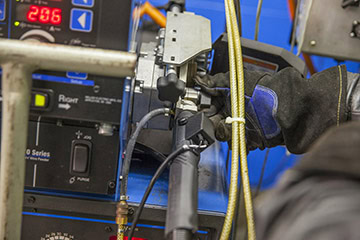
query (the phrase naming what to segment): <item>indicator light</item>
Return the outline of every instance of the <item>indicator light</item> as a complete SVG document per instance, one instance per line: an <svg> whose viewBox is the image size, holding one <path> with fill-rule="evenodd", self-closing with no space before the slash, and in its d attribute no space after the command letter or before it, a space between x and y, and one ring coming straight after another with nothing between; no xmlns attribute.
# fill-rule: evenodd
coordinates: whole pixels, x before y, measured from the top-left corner
<svg viewBox="0 0 360 240"><path fill-rule="evenodd" d="M35 97L35 107L45 107L46 103L46 99L44 95L36 94Z"/></svg>
<svg viewBox="0 0 360 240"><path fill-rule="evenodd" d="M14 26L16 26L16 27L20 25L20 23L21 22L18 21L14 22Z"/></svg>

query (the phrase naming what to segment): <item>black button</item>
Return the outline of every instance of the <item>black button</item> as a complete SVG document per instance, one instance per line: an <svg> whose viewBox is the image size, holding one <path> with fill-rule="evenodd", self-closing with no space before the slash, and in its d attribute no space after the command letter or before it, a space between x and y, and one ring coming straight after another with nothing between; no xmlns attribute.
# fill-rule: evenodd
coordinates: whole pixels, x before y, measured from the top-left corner
<svg viewBox="0 0 360 240"><path fill-rule="evenodd" d="M74 140L72 143L72 147L71 164L70 171L71 173L83 176L87 176L89 172L90 167L91 149L91 142L82 140Z"/></svg>

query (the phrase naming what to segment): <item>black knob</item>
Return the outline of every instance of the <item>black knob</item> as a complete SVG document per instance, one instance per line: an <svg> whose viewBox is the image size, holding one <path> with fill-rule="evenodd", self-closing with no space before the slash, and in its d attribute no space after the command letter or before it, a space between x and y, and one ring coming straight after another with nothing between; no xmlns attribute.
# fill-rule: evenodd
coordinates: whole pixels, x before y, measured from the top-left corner
<svg viewBox="0 0 360 240"><path fill-rule="evenodd" d="M169 101L173 103L176 103L179 99L179 97L185 93L185 84L183 81L179 80L176 74L175 73L171 73L164 77L160 77L157 82L158 96L161 101Z"/></svg>

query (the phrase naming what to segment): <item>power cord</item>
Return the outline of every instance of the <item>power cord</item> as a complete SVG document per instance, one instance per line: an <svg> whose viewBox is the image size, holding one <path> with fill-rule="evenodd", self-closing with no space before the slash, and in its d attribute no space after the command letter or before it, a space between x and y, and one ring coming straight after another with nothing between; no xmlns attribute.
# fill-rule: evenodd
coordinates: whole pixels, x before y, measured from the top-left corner
<svg viewBox="0 0 360 240"><path fill-rule="evenodd" d="M136 226L138 222L143 209L144 209L145 204L155 183L169 164L171 164L174 159L179 155L183 153L192 149L202 148L206 146L207 145L183 145L183 146L179 148L169 155L166 159L160 166L155 173L150 182L145 192L137 210L135 214L134 219L132 223L130 232L128 236L128 239L132 239Z"/></svg>

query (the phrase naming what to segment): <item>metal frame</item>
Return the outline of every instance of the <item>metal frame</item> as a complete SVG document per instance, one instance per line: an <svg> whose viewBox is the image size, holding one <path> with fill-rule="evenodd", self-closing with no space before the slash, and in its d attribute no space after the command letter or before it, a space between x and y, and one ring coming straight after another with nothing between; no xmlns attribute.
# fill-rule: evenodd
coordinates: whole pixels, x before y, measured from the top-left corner
<svg viewBox="0 0 360 240"><path fill-rule="evenodd" d="M25 155L29 114L30 96L32 79L31 75L33 71L40 69L46 70L69 71L86 72L91 74L116 77L134 76L134 71L137 58L135 54L117 51L94 49L53 44L46 44L4 39L0 41L0 63L3 71L2 78L2 95L3 99L2 112L1 166L0 171L0 239L5 239L20 240L21 234L21 216L23 204L25 169Z"/></svg>

